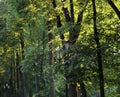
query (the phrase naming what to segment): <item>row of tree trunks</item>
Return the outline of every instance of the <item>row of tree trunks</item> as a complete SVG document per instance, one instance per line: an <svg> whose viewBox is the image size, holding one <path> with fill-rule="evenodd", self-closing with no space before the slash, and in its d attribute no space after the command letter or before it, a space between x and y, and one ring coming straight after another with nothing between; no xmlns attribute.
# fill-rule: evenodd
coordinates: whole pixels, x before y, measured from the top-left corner
<svg viewBox="0 0 120 97"><path fill-rule="evenodd" d="M12 55L12 61L11 59L12 63L11 61L10 72L11 75L10 80L10 97L17 97L15 96L19 97L20 97L20 96L19 92L16 92L20 90L20 75L19 62L19 56L17 50L14 54L14 52L10 55ZM15 60L15 58L16 58L16 59Z"/></svg>

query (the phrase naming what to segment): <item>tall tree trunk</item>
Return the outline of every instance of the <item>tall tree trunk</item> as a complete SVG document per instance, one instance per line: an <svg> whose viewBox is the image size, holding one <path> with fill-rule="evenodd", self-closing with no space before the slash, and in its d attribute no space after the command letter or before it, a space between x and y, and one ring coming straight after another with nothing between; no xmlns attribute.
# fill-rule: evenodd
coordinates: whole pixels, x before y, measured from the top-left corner
<svg viewBox="0 0 120 97"><path fill-rule="evenodd" d="M45 59L45 40L46 42L45 37L45 33L43 33L42 36L42 61L40 71L41 71L40 74L40 80L42 83L42 90L43 88L42 92L44 93L44 97L46 97L46 88L44 76L43 72L43 68Z"/></svg>
<svg viewBox="0 0 120 97"><path fill-rule="evenodd" d="M96 43L97 47L97 59L98 65L99 71L98 69L99 74L100 86L100 95L101 97L105 97L104 88L104 81L103 68L102 61L101 48L99 40L99 36L97 35L100 33L97 32L96 19L96 9L95 0L92 0L93 8L94 13L93 14L94 28L94 39Z"/></svg>
<svg viewBox="0 0 120 97"><path fill-rule="evenodd" d="M26 77L26 76L25 72L22 72L22 80L23 92L23 97L28 97L27 90ZM24 58L24 42L22 32L19 34L21 34L20 37L21 44L22 56L22 61Z"/></svg>
<svg viewBox="0 0 120 97"><path fill-rule="evenodd" d="M51 39L52 41L52 35L53 34L49 33L49 43L50 41L49 48L49 58L50 70L49 74L50 80L50 97L55 97L55 95L54 82L53 71L51 67L54 63L53 51L52 44Z"/></svg>
<svg viewBox="0 0 120 97"><path fill-rule="evenodd" d="M17 50L16 53L16 74L17 80L16 78L17 82L16 80L17 84L17 92L19 89L19 84L20 86L19 79L19 72L20 74L19 69L19 56Z"/></svg>
<svg viewBox="0 0 120 97"><path fill-rule="evenodd" d="M26 77L24 72L22 72L22 77L23 89L23 97L27 97L27 93L26 82Z"/></svg>
<svg viewBox="0 0 120 97"><path fill-rule="evenodd" d="M77 95L77 90L76 90L77 89L76 86L77 86L76 82L71 82L70 85L68 86L68 97L78 97L78 95ZM74 24L74 5L73 5L73 0L70 0L70 21L69 22L72 22ZM68 40L73 43L72 41L74 40L73 33L75 33L72 28L72 31L70 32L70 39ZM69 79L73 78L74 76L73 74L68 74L68 78L67 78L68 81ZM64 13L65 15L66 13ZM71 45L71 43L69 45ZM69 64L69 65L71 65ZM69 76L69 75L71 75ZM65 12L65 11L64 12ZM68 13L69 14L69 13ZM68 15L69 16L69 15ZM66 16L65 16L66 17ZM69 18L69 17L68 17ZM71 40L72 40L72 41Z"/></svg>
<svg viewBox="0 0 120 97"><path fill-rule="evenodd" d="M120 11L119 10L113 2L114 1L108 0L107 0L109 4L115 12L119 18L120 20Z"/></svg>
<svg viewBox="0 0 120 97"><path fill-rule="evenodd" d="M18 68L19 70L18 69L19 73L19 80L20 88L19 86L20 90L19 88L20 92L19 93L20 97L24 97L23 94L23 85L22 74L21 67ZM19 57L19 61L20 63L22 59L21 54L21 44L20 44L18 49Z"/></svg>
<svg viewBox="0 0 120 97"><path fill-rule="evenodd" d="M10 91L11 89L10 93L10 97L14 97L13 88L13 66L11 61L10 71L11 75L10 80L10 86L11 88Z"/></svg>
<svg viewBox="0 0 120 97"><path fill-rule="evenodd" d="M71 83L68 88L68 97L77 97L78 96L77 93L76 88L76 84L75 83Z"/></svg>
<svg viewBox="0 0 120 97"><path fill-rule="evenodd" d="M35 85L36 97L39 97L39 93L38 86L38 79L36 73L35 75Z"/></svg>
<svg viewBox="0 0 120 97"><path fill-rule="evenodd" d="M14 89L13 87L14 91L14 95L16 96L16 66L15 59L15 55L13 51L13 62L14 66L13 71L13 85Z"/></svg>
<svg viewBox="0 0 120 97"><path fill-rule="evenodd" d="M84 82L82 81L80 81L80 88L82 93L82 97L87 97L87 94Z"/></svg>

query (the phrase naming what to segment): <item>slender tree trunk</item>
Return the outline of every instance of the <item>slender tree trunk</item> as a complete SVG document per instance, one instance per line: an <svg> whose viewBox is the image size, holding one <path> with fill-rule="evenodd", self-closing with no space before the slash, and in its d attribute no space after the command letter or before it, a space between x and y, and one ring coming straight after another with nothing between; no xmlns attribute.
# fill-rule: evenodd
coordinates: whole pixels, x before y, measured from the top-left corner
<svg viewBox="0 0 120 97"><path fill-rule="evenodd" d="M14 88L14 94L16 97L16 65L15 58L15 54L13 52L13 62L14 66L13 71L13 88L14 86L13 90Z"/></svg>
<svg viewBox="0 0 120 97"><path fill-rule="evenodd" d="M20 97L24 97L23 94L23 85L22 74L21 67L18 68L19 70L18 69L19 73L19 85L20 83L19 91L20 89L19 93ZM22 59L21 52L21 44L20 44L18 49L19 61L20 63Z"/></svg>
<svg viewBox="0 0 120 97"><path fill-rule="evenodd" d="M26 77L24 72L22 72L22 76L23 88L23 97L27 97L27 93L26 82Z"/></svg>
<svg viewBox="0 0 120 97"><path fill-rule="evenodd" d="M50 70L49 74L50 80L50 97L55 97L54 81L53 72L52 68L51 67ZM54 63L53 50L51 41L52 39L52 35L53 34L49 33L49 43L50 41L49 48L49 60L50 68Z"/></svg>
<svg viewBox="0 0 120 97"><path fill-rule="evenodd" d="M68 87L68 97L78 97L78 95L77 95L77 90L76 90L77 88L76 87L77 87L76 82L70 83L69 87ZM74 24L74 5L73 5L73 0L70 0L70 20ZM74 40L73 33L76 33L73 31L70 32L70 39L69 40L70 42L73 42L71 40ZM74 77L74 75L73 74L70 74L68 75L68 79L67 80L68 80ZM65 12L64 14L66 14ZM71 45L71 43L69 45ZM69 75L71 75L69 76ZM69 15L68 15L69 16ZM66 16L65 16L66 17ZM69 17L68 17L69 18ZM73 30L73 29L72 30ZM70 64L69 65L70 65Z"/></svg>
<svg viewBox="0 0 120 97"><path fill-rule="evenodd" d="M14 97L13 92L13 70L12 61L11 63L10 70L11 74L10 81L10 89L11 87L10 96L13 97Z"/></svg>
<svg viewBox="0 0 120 97"><path fill-rule="evenodd" d="M114 1L108 0L107 0L109 4L115 12L119 18L120 20L120 11L119 10L113 2Z"/></svg>
<svg viewBox="0 0 120 97"><path fill-rule="evenodd" d="M22 72L22 78L23 90L23 97L27 97L28 93L27 95L27 87L26 80L26 76L25 72ZM24 42L22 32L21 33L20 38L21 44L22 56L22 61L24 58Z"/></svg>
<svg viewBox="0 0 120 97"><path fill-rule="evenodd" d="M16 71L17 75L16 73L17 81L16 80L17 84L17 92L19 89L19 84L20 86L19 79L19 56L17 50L16 52Z"/></svg>
<svg viewBox="0 0 120 97"><path fill-rule="evenodd" d="M36 97L39 97L39 93L38 86L38 79L36 73L35 76L35 87L36 93Z"/></svg>
<svg viewBox="0 0 120 97"><path fill-rule="evenodd" d="M99 75L100 85L100 95L101 97L105 97L104 88L104 81L103 68L102 61L101 48L99 40L99 39L98 33L99 34L97 31L96 20L96 9L95 0L92 0L93 8L94 13L93 14L94 28L94 39L96 43L97 47L97 58L98 66L99 70L98 68Z"/></svg>
<svg viewBox="0 0 120 97"><path fill-rule="evenodd" d="M46 87L44 78L43 69L45 58L45 40L46 42L45 37L45 33L43 33L42 36L42 50L43 48L42 53L43 53L42 56L42 61L41 66L40 70L41 68L40 72L41 71L40 75L40 79L42 83L42 87L44 95L44 97L46 97Z"/></svg>

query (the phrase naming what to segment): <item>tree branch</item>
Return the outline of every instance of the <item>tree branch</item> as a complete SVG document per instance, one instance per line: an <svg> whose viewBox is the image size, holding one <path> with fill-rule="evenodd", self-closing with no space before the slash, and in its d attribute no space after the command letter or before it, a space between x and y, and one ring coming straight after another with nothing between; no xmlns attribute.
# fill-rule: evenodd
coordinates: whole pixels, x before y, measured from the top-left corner
<svg viewBox="0 0 120 97"><path fill-rule="evenodd" d="M57 17L56 15L57 27L61 27L62 26L60 18L59 14Z"/></svg>
<svg viewBox="0 0 120 97"><path fill-rule="evenodd" d="M62 6L62 10L63 10L66 21L67 22L71 22L71 20L68 9L63 7Z"/></svg>
<svg viewBox="0 0 120 97"><path fill-rule="evenodd" d="M54 8L57 6L55 0L52 1L53 7Z"/></svg>
<svg viewBox="0 0 120 97"><path fill-rule="evenodd" d="M57 26L58 28L62 26L61 20L59 15L56 16ZM55 0L52 1L53 7L54 8L58 7L57 6ZM63 41L64 38L64 35L62 34L61 33L60 37Z"/></svg>
<svg viewBox="0 0 120 97"><path fill-rule="evenodd" d="M75 26L71 31L70 29L70 40L72 43L73 45L75 43L79 35L81 24L83 16L83 11L78 15L77 24Z"/></svg>
<svg viewBox="0 0 120 97"><path fill-rule="evenodd" d="M81 24L83 16L83 11L79 13L77 20L77 24Z"/></svg>
<svg viewBox="0 0 120 97"><path fill-rule="evenodd" d="M74 22L74 11L73 0L70 0L70 11L71 17L71 21Z"/></svg>
<svg viewBox="0 0 120 97"><path fill-rule="evenodd" d="M113 2L114 1L108 0L107 0L110 5L112 8L116 13L120 20L120 11L119 10Z"/></svg>

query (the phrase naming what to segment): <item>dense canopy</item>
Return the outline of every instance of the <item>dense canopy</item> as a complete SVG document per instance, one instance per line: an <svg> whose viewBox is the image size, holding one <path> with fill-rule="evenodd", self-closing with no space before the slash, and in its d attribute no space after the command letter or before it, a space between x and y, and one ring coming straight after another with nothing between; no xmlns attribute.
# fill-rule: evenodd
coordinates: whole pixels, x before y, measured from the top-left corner
<svg viewBox="0 0 120 97"><path fill-rule="evenodd" d="M120 5L120 0L0 0L0 97L120 97Z"/></svg>

